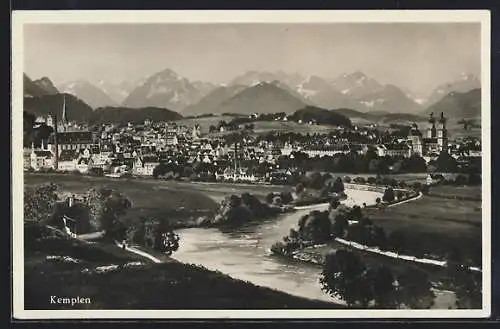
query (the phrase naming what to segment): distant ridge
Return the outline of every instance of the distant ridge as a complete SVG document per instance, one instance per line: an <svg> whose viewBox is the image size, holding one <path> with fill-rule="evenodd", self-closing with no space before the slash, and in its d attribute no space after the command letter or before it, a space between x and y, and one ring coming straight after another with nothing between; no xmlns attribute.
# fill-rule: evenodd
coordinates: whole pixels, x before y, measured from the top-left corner
<svg viewBox="0 0 500 329"><path fill-rule="evenodd" d="M304 123L312 121L319 124L323 124L339 126L348 127L352 127L352 123L350 119L346 116L337 112L316 107L311 106L307 106L296 111L291 115L289 119L298 122L299 120Z"/></svg>
<svg viewBox="0 0 500 329"><path fill-rule="evenodd" d="M43 78L34 81L25 74L23 74L23 89L24 97L34 97L46 95L53 95L59 93L59 91L54 85L50 79L46 77L41 77Z"/></svg>
<svg viewBox="0 0 500 329"><path fill-rule="evenodd" d="M66 104L66 109L67 119L72 121L83 122L88 120L93 110L90 106L75 96L70 94L56 94L54 95L46 95L34 97L24 97L24 111L40 116L51 114L61 117L62 113L63 104L64 100Z"/></svg>
<svg viewBox="0 0 500 329"><path fill-rule="evenodd" d="M117 104L113 99L100 88L85 80L79 80L75 81L72 81L59 85L59 89L63 92L75 95L76 96L81 99L88 104L93 108L105 106L113 106Z"/></svg>
<svg viewBox="0 0 500 329"><path fill-rule="evenodd" d="M179 113L164 108L152 107L137 108L117 107L105 107L97 109L91 113L89 120L91 124L113 123L123 125L128 123L141 124L148 119L158 122L165 121L174 121L184 118Z"/></svg>
<svg viewBox="0 0 500 329"><path fill-rule="evenodd" d="M451 92L436 103L425 110L424 115L429 115L430 113L439 114L443 112L447 117L459 119L468 118L477 118L481 116L481 88L477 88L466 92L461 93L459 92Z"/></svg>
<svg viewBox="0 0 500 329"><path fill-rule="evenodd" d="M230 98L221 103L217 111L212 113L239 113L243 114L258 113L273 113L280 112L291 113L298 109L303 108L306 104L302 101L285 90L279 87L277 82L273 83L262 82L258 84L244 89Z"/></svg>

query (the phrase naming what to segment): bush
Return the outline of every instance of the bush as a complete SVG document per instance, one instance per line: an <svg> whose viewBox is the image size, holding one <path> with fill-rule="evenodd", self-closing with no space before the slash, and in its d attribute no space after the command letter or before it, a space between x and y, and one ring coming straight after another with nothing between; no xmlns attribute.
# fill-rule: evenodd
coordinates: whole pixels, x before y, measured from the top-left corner
<svg viewBox="0 0 500 329"><path fill-rule="evenodd" d="M365 184L366 182L365 178L363 177L356 177L352 180L356 183L361 184Z"/></svg>
<svg viewBox="0 0 500 329"><path fill-rule="evenodd" d="M318 172L313 172L315 173L311 174L309 183L308 187L317 190L322 188L324 183L322 175Z"/></svg>
<svg viewBox="0 0 500 329"><path fill-rule="evenodd" d="M456 186L457 185L466 185L467 183L467 178L463 175L457 175L454 182Z"/></svg>
<svg viewBox="0 0 500 329"><path fill-rule="evenodd" d="M390 269L385 266L372 266L368 267L356 253L342 249L340 249L335 252L327 255L324 264L320 280L323 290L334 297L340 297L347 303L348 307L357 306L367 308L372 300L376 307L393 307L396 301L394 297L395 288L393 275Z"/></svg>
<svg viewBox="0 0 500 329"><path fill-rule="evenodd" d="M430 189L429 185L424 185L420 188L420 192L424 194L425 195L427 195L428 194Z"/></svg>
<svg viewBox="0 0 500 329"><path fill-rule="evenodd" d="M344 191L344 185L341 178L340 177L336 177L338 178L334 181L332 188L332 192L336 193L340 193Z"/></svg>
<svg viewBox="0 0 500 329"><path fill-rule="evenodd" d="M58 193L59 187L56 185L51 183L49 184L44 184L29 188L30 187L25 188L24 195L24 221L29 221L44 222L50 220L53 216L58 198Z"/></svg>
<svg viewBox="0 0 500 329"><path fill-rule="evenodd" d="M299 194L303 192L304 190L304 185L302 183L298 183L295 188L296 193Z"/></svg>
<svg viewBox="0 0 500 329"><path fill-rule="evenodd" d="M272 204L274 199L275 194L272 192L271 192L267 194L265 200L268 204Z"/></svg>
<svg viewBox="0 0 500 329"><path fill-rule="evenodd" d="M385 189L383 197L383 201L389 203L393 202L395 198L395 194L393 189L389 187L390 188Z"/></svg>
<svg viewBox="0 0 500 329"><path fill-rule="evenodd" d="M284 204L288 204L293 201L293 198L291 192L281 192L280 194L281 200L283 203Z"/></svg>
<svg viewBox="0 0 500 329"><path fill-rule="evenodd" d="M323 243L327 241L330 237L331 223L330 224L329 213L326 211L322 212L318 211L312 211L311 213L303 217L299 221L299 231L300 235L304 240L311 241L315 243Z"/></svg>
<svg viewBox="0 0 500 329"><path fill-rule="evenodd" d="M471 185L481 185L481 177L480 175L476 173L473 173L469 175L468 183Z"/></svg>

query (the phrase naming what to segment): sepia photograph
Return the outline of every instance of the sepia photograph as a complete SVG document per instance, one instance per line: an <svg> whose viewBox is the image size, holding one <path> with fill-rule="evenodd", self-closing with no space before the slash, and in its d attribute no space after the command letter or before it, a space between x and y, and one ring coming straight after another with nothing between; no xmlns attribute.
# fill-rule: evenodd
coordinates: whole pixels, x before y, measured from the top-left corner
<svg viewBox="0 0 500 329"><path fill-rule="evenodd" d="M12 20L12 168L13 316L19 319L142 318L414 318L488 317L491 309L490 80L490 16L488 11L378 11L127 11L16 11Z"/></svg>

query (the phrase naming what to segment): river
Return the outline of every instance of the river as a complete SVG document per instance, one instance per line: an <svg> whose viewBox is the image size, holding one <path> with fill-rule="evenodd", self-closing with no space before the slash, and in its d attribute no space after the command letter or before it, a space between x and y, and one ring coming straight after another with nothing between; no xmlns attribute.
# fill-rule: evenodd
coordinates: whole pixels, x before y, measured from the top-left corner
<svg viewBox="0 0 500 329"><path fill-rule="evenodd" d="M181 239L179 249L171 256L180 262L200 265L211 270L217 270L234 278L251 282L256 285L267 287L301 297L343 304L343 301L335 299L322 291L319 281L321 270L320 266L303 262L290 260L279 256L273 255L270 250L271 245L281 240L283 236L287 235L292 227L296 228L299 218L313 210L326 210L329 206L313 206L258 223L251 224L235 229L222 230L215 228L191 228L178 230ZM365 204L374 204L377 197L381 197L382 193L360 190L346 190L348 198L341 203L349 206ZM453 293L444 291L435 291L436 297L432 308L446 309L450 306L454 307L455 298Z"/></svg>
<svg viewBox="0 0 500 329"><path fill-rule="evenodd" d="M301 216L309 213L312 209L326 210L328 206L319 206L301 210L262 222L247 225L236 230L232 229L225 231L215 228L190 228L177 231L181 238L181 244L179 250L174 253L172 257L182 262L201 265L211 270L217 270L234 278L248 281L254 284L271 288L302 297L332 302L342 303L321 291L319 280L321 268L316 265L292 261L271 254L269 250L272 244L280 240L289 233L290 228L295 227ZM343 203L349 206L362 203L373 204L377 197L381 197L381 193L357 190L346 190L348 197Z"/></svg>

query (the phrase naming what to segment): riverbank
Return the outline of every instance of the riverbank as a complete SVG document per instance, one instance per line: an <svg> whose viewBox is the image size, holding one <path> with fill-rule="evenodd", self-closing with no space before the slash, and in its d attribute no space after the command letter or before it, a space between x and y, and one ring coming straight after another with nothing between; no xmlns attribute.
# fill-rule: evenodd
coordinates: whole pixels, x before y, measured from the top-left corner
<svg viewBox="0 0 500 329"><path fill-rule="evenodd" d="M29 241L25 240L29 247L25 249L25 309L34 309L164 309L328 309L341 308L341 305L302 298L232 278L219 272L211 271L199 266L172 261L158 264L139 255L130 253L112 244L105 245L86 243L69 237L50 229L43 230L44 238L37 237L33 230L25 236L33 238ZM90 299L91 303L74 305L52 304L49 296L81 296Z"/></svg>

